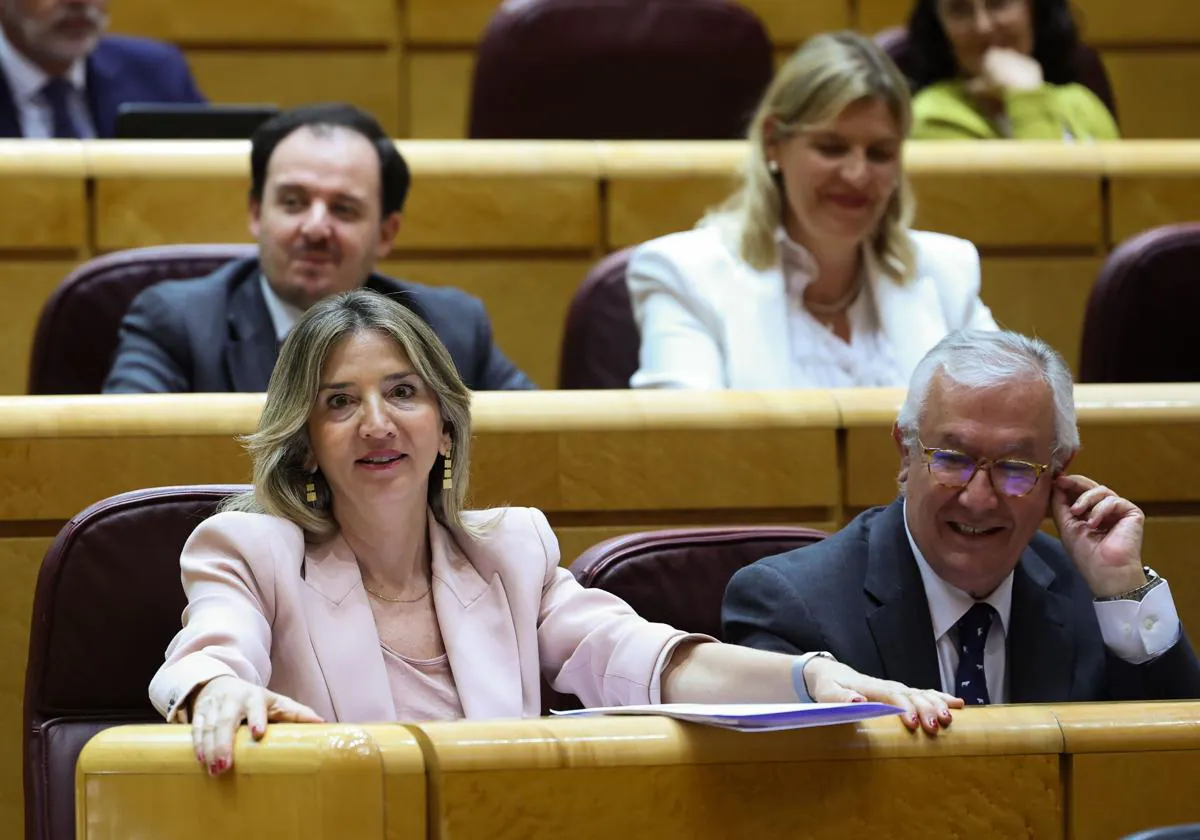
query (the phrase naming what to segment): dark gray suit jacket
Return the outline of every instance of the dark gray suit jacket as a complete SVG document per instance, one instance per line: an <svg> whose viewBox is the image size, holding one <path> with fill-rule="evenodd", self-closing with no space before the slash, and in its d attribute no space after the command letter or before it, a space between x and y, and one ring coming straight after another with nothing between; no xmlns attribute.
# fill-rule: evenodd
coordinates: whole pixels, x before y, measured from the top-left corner
<svg viewBox="0 0 1200 840"><path fill-rule="evenodd" d="M154 284L136 297L122 322L117 352L103 389L104 393L264 392L279 352L274 328L258 279L260 271L257 259L232 261L206 277ZM464 382L473 390L514 390L534 388L532 383L493 343L490 323L481 301L459 290L408 283L372 274L365 286L393 297L427 321L448 349Z"/></svg>
<svg viewBox="0 0 1200 840"><path fill-rule="evenodd" d="M736 572L726 591L722 617L726 642L791 654L824 649L859 672L921 688L941 689L935 639L922 580L904 529L902 501L898 500L886 508L869 509L824 542L758 561ZM1007 641L1009 702L1018 703L1136 699L1200 698L1200 666L1186 636L1158 659L1136 667L1110 654L1103 642L1090 591L1059 542L1039 532L1023 554L1014 573L1011 616Z"/></svg>

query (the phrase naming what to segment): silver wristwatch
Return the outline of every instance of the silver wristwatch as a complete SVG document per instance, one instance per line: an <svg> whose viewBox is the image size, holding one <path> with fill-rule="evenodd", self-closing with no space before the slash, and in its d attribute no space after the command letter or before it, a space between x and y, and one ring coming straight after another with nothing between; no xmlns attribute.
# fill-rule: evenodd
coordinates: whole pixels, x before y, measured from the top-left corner
<svg viewBox="0 0 1200 840"><path fill-rule="evenodd" d="M1144 566L1143 570L1148 582L1133 590L1116 595L1096 598L1095 602L1104 602L1124 600L1141 601L1155 587L1163 583L1164 579L1148 566Z"/></svg>

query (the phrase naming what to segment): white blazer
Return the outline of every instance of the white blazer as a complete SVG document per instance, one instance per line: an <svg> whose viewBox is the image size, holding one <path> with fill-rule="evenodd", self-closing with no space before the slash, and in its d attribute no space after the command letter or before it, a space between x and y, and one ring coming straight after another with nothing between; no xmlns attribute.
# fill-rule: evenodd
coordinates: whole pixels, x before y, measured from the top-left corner
<svg viewBox="0 0 1200 840"><path fill-rule="evenodd" d="M718 223L652 240L634 250L626 275L634 312L641 333L640 366L630 381L631 387L754 390L790 388L788 302L784 278L779 265L761 272L747 265L737 253L730 227ZM980 260L973 243L944 234L910 231L917 255L915 276L902 285L875 269L868 274L883 333L896 353L898 366L906 380L922 357L949 332L962 328L998 329L989 309L980 300Z"/></svg>

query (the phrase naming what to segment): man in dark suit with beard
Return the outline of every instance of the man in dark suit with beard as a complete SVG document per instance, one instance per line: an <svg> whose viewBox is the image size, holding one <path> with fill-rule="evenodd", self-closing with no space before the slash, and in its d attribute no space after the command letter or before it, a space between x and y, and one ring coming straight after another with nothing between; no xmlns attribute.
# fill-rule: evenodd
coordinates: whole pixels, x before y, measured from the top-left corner
<svg viewBox="0 0 1200 840"><path fill-rule="evenodd" d="M410 181L408 166L377 122L363 111L344 105L319 105L287 111L264 123L252 138L251 164L250 229L259 244L259 258L231 262L206 277L155 284L136 297L122 323L118 347L103 392L130 393L265 391L281 343L302 312L326 297L364 286L397 299L426 320L446 345L465 383L474 390L529 389L534 385L493 343L489 319L480 301L454 288L425 286L381 276L373 270L392 248Z"/></svg>

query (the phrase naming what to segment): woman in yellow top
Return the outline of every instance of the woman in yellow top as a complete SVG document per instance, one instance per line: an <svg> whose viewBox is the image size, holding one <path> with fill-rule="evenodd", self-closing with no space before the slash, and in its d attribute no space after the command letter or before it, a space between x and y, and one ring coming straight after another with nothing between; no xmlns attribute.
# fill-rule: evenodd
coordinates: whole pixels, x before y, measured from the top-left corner
<svg viewBox="0 0 1200 840"><path fill-rule="evenodd" d="M1093 92L1078 82L1073 60L1078 43L1077 31L1066 0L917 0L909 21L908 32L914 84L918 92L913 101L914 125L911 135L914 139L1030 139L1080 141L1119 139L1119 132L1112 114Z"/></svg>

